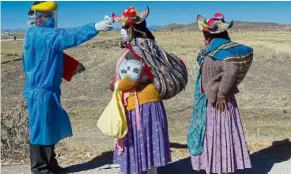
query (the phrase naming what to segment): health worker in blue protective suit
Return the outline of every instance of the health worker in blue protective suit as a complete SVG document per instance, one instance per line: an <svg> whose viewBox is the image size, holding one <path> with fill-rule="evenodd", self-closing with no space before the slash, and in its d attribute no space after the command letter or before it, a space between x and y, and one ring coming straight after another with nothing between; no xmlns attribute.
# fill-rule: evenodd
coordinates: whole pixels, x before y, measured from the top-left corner
<svg viewBox="0 0 291 174"><path fill-rule="evenodd" d="M24 41L23 66L26 78L26 81L23 93L27 103L29 122L30 148L31 162L31 169L33 174L46 173L52 174L62 172L65 170L59 166L55 157L54 146L62 139L72 136L72 130L69 118L65 110L62 108L60 100L63 69L63 50L74 47L91 39L97 35L101 31L106 31L112 29L112 20L107 15L103 21L71 29L56 29L57 21L56 14L57 8L57 4L51 1L47 2L41 1L36 1L30 9L28 14L30 27L27 32Z"/></svg>

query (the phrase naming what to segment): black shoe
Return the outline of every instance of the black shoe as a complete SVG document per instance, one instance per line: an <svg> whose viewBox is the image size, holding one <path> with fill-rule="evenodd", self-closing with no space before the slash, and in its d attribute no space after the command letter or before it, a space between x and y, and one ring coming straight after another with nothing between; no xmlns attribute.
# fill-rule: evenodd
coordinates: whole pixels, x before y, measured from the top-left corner
<svg viewBox="0 0 291 174"><path fill-rule="evenodd" d="M50 169L53 173L58 174L64 174L69 173L69 172L68 168L64 168L58 165Z"/></svg>

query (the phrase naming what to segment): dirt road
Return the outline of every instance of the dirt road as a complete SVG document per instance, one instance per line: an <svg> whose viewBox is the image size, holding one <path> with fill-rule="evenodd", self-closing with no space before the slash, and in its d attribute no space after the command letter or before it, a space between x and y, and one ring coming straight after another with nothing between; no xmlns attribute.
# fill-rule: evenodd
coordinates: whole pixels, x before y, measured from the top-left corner
<svg viewBox="0 0 291 174"><path fill-rule="evenodd" d="M243 171L239 171L235 173L237 174L286 174L291 173L291 160L279 163L274 164L270 161L266 161L262 160L258 162L257 161L255 166L251 169L247 169ZM185 159L183 160L177 161L165 167L161 168L158 170L158 174L176 174L180 173L187 174L203 174L203 172L196 172L192 170L190 165L190 161L189 159ZM79 165L81 166L72 166L71 169L71 173L75 173L86 174L86 173L93 174L120 174L119 169L117 166L113 166L107 165L99 168L93 169L88 169L93 166ZM2 174L30 174L29 166L14 166L10 167L3 167L1 171Z"/></svg>

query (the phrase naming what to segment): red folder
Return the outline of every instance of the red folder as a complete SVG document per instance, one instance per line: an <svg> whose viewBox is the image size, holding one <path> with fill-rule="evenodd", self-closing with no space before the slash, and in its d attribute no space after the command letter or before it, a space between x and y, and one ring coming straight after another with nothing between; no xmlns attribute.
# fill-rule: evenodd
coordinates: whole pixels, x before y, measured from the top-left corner
<svg viewBox="0 0 291 174"><path fill-rule="evenodd" d="M79 61L76 60L72 57L64 53L63 52L64 64L63 79L64 79L69 82L71 81L72 77L74 74L74 72L77 68L79 64Z"/></svg>

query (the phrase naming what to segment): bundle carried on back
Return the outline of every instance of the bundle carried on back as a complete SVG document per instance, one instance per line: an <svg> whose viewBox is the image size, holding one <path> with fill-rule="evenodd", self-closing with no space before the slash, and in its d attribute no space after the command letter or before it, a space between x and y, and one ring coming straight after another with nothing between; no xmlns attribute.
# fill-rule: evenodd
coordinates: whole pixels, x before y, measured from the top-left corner
<svg viewBox="0 0 291 174"><path fill-rule="evenodd" d="M242 82L246 75L252 63L253 59L253 50L251 47L241 44L229 40L218 38L214 39L213 39L207 51L201 50L200 55L201 56L208 56L216 60L230 61L234 63L234 64L238 66L238 73L235 84L238 85Z"/></svg>
<svg viewBox="0 0 291 174"><path fill-rule="evenodd" d="M135 38L129 45L128 47L130 51L144 63L145 67L145 72L150 72L149 76L152 76L153 83L163 99L169 99L173 97L185 89L188 82L188 78L187 71L186 67L183 61L175 55L167 52L160 47L153 41L149 39L139 38Z"/></svg>

